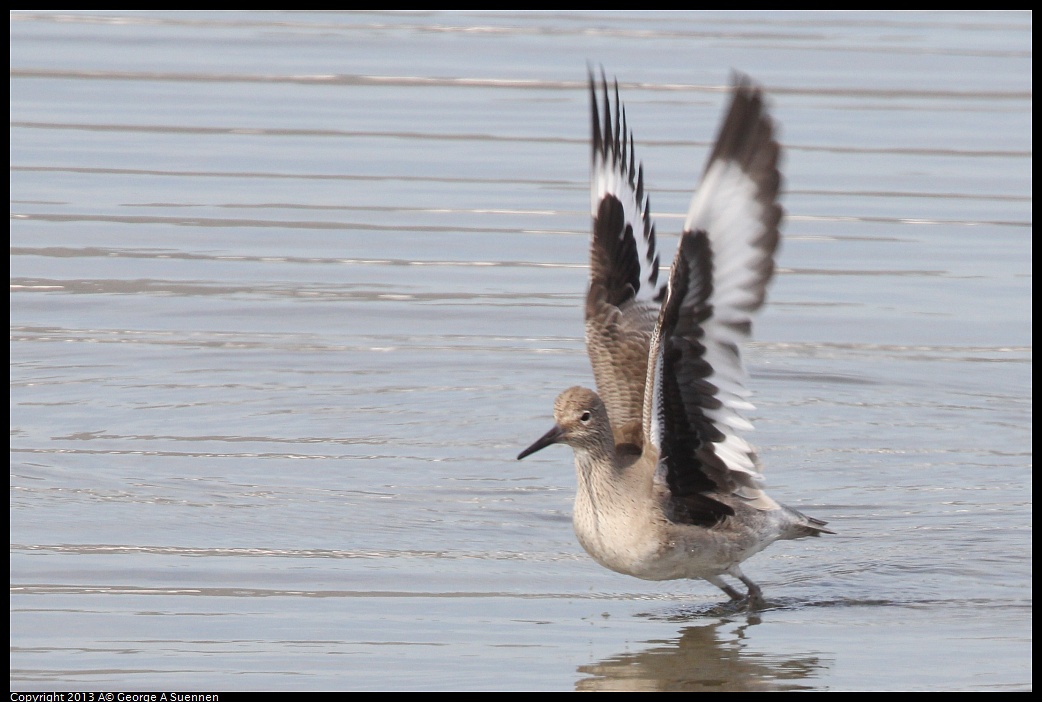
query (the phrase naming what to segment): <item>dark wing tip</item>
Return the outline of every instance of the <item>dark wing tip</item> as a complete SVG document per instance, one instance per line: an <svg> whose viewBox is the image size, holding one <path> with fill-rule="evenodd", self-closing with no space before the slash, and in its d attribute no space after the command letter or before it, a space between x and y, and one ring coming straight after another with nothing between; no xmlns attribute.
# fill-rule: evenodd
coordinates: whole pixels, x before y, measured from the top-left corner
<svg viewBox="0 0 1042 702"><path fill-rule="evenodd" d="M602 134L600 128L600 119L598 111L596 88L596 84L592 70L588 70L590 102L592 119L591 132L591 145L592 149L591 156L592 161L596 163L599 154L603 152L604 147Z"/></svg>
<svg viewBox="0 0 1042 702"><path fill-rule="evenodd" d="M735 160L747 165L749 170L755 170L764 174L765 179L779 178L777 182L762 184L767 189L777 193L780 183L777 167L780 155L780 147L775 137L776 125L768 113L763 90L746 75L738 72L732 72L733 89L731 103L716 139L713 150L707 162L707 169L717 159Z"/></svg>

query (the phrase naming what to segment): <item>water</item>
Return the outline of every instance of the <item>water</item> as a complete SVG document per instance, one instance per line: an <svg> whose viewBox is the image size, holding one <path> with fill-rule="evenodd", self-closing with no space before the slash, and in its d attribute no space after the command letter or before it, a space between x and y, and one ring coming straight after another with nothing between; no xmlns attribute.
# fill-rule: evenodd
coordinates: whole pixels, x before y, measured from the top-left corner
<svg viewBox="0 0 1042 702"><path fill-rule="evenodd" d="M1031 689L1031 13L69 13L11 13L11 689ZM666 252L670 252L723 107L732 66L767 87L786 148L786 222L777 278L747 354L755 397L756 442L775 498L830 522L837 536L775 545L745 564L773 607L754 616L720 608L721 593L705 582L646 583L603 570L584 554L571 533L571 452L553 448L518 464L513 457L549 427L553 397L567 385L593 383L580 334L589 229L586 65L618 75Z"/></svg>

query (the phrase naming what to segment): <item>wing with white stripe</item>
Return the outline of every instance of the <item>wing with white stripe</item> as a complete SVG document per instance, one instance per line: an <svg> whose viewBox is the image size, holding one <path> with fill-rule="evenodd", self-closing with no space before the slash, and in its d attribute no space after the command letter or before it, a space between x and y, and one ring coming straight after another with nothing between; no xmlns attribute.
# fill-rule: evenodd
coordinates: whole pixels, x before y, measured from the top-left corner
<svg viewBox="0 0 1042 702"><path fill-rule="evenodd" d="M761 509L776 509L778 505L760 490L759 463L754 450L739 432L753 428L741 413L754 407L748 402L747 375L741 360L740 345L749 338L753 312L763 304L767 284L773 273L782 210L777 202L780 180L778 165L780 149L760 91L743 78L737 79L732 102L687 215L684 231L670 277L668 292L653 343L654 372L649 378L651 390L646 429L661 453L657 475L669 485L679 520L711 525L733 511L712 498L712 493L740 496Z"/></svg>
<svg viewBox="0 0 1042 702"><path fill-rule="evenodd" d="M591 206L593 229L590 254L591 272L585 310L587 346L599 394L606 405L617 443L640 447L643 442L643 405L649 351L664 289L658 282L658 257L648 198L644 191L642 166L635 159L632 134L627 128L625 112L620 103L617 83L614 90L614 110L606 80L602 78L601 88L603 115L598 109L597 87L591 75L590 84L592 124Z"/></svg>

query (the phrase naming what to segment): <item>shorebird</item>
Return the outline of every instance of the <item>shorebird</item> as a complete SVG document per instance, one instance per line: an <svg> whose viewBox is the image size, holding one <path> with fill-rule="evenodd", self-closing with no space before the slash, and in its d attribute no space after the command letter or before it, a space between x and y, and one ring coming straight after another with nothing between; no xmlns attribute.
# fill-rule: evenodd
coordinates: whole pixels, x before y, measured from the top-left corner
<svg viewBox="0 0 1042 702"><path fill-rule="evenodd" d="M740 564L775 541L830 533L824 522L776 502L763 489L759 458L740 432L753 428L742 413L752 408L739 346L750 337L752 313L762 306L773 271L783 209L778 205L780 149L761 89L744 76L735 75L731 102L692 200L667 284L658 282L659 260L642 165L635 159L633 141L615 82L613 108L606 77L601 79L603 117L598 111L598 88L591 73L589 80L592 118L591 210L593 218L590 279L585 305L585 340L599 394L580 386L567 389L554 401L554 427L517 456L519 460L551 444L564 443L573 448L578 482L572 522L580 544L598 563L615 571L649 580L704 579L753 609L765 606L761 589L741 571ZM723 577L735 577L748 588L744 596Z"/></svg>

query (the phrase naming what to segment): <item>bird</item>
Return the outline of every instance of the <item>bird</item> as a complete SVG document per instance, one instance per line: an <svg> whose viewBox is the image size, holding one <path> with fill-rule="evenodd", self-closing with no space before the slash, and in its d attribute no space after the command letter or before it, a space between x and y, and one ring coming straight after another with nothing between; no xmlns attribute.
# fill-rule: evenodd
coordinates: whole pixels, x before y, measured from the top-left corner
<svg viewBox="0 0 1042 702"><path fill-rule="evenodd" d="M642 163L638 161L616 79L611 93L602 68L599 87L591 70L588 76L592 123L590 277L585 302L585 340L598 392L574 385L555 398L553 428L518 455L518 461L554 443L573 448L577 480L572 523L580 544L596 562L614 571L647 580L702 579L718 587L735 603L755 610L766 606L761 588L742 571L740 564L775 541L832 534L826 523L773 500L764 490L760 459L742 433L753 427L743 414L752 409L740 347L751 337L752 315L763 305L774 270L783 210L779 202L781 149L762 89L742 73L733 74L731 98L689 208L667 281L659 281L659 257ZM735 578L746 586L744 594L723 577Z"/></svg>

